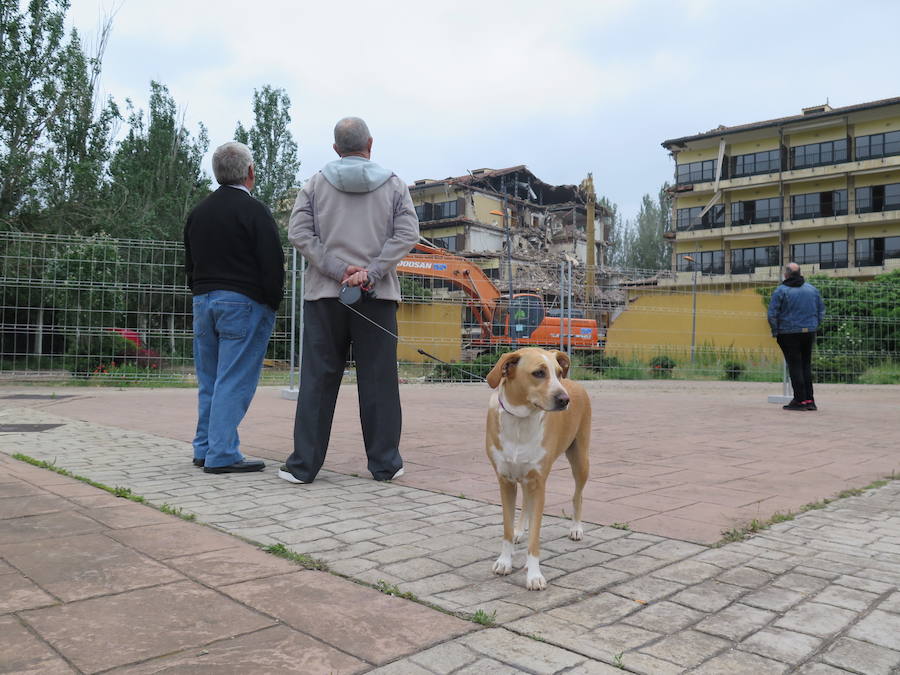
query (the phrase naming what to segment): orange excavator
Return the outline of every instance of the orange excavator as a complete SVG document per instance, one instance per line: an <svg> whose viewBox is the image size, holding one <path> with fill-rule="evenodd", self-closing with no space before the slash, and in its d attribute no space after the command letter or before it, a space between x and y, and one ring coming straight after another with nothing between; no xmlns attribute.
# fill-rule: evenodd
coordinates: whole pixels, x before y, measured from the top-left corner
<svg viewBox="0 0 900 675"><path fill-rule="evenodd" d="M470 299L470 307L480 327L480 335L471 342L475 346L538 346L549 348L562 344L567 349L570 343L573 350L600 350L597 323L592 319L551 316L546 312L542 296L532 293L513 294L512 299L503 295L483 270L473 263L446 250L418 242L408 255L401 260L397 267L398 274L445 280L464 291Z"/></svg>

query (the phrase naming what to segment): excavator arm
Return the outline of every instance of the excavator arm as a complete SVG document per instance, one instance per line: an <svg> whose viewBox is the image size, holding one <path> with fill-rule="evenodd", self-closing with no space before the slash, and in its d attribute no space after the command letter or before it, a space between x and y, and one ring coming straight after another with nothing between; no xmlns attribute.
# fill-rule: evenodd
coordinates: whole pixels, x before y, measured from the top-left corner
<svg viewBox="0 0 900 675"><path fill-rule="evenodd" d="M482 336L489 340L491 325L497 301L501 294L489 277L476 265L443 249L422 243L417 243L408 255L403 258L397 266L397 273L446 280L463 290L472 301L472 309L481 328Z"/></svg>

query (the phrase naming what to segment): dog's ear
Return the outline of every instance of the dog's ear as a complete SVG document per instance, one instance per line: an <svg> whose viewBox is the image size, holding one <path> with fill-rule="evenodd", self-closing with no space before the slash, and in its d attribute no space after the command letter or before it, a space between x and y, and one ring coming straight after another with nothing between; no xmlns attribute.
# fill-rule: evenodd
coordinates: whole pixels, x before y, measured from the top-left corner
<svg viewBox="0 0 900 675"><path fill-rule="evenodd" d="M553 352L557 362L561 366L562 370L562 376L563 378L567 377L569 370L571 362L569 357L566 353L557 350Z"/></svg>
<svg viewBox="0 0 900 675"><path fill-rule="evenodd" d="M500 384L501 378L506 377L511 380L514 375L515 367L521 357L520 353L517 351L503 354L492 369L487 375L486 379L491 388L495 388Z"/></svg>

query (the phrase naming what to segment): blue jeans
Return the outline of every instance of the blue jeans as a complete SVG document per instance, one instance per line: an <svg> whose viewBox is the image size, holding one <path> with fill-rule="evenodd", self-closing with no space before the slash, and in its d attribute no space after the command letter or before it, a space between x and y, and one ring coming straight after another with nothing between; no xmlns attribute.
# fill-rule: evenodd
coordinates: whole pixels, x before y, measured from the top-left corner
<svg viewBox="0 0 900 675"><path fill-rule="evenodd" d="M199 388L199 411L197 428L193 445L195 458L204 460L207 467L226 466L242 460L237 429L251 402L257 386L264 356L275 318L275 313L271 308L237 292L218 290L193 297L193 345L195 365Z"/></svg>

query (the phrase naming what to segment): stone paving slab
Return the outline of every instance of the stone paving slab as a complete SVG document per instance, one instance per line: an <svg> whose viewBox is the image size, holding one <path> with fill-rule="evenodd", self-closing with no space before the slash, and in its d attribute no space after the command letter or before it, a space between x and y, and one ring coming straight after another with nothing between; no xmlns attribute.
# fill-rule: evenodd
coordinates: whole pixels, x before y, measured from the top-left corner
<svg viewBox="0 0 900 675"><path fill-rule="evenodd" d="M742 541L714 549L646 533L588 524L583 543L567 539L567 521L551 516L544 519L542 568L551 586L541 594L524 590L523 551L516 552L514 575L496 578L491 571L501 533L500 507L476 500L326 471L312 486L294 486L279 480L269 470L257 474L213 476L193 469L187 444L162 437L72 420L34 409L0 409L0 417L62 426L39 433L0 435L0 452L21 452L113 486L128 487L157 504L180 508L222 531L265 543L279 543L328 562L334 571L371 584L387 583L449 613L495 612L495 628L474 632L476 625L352 583L344 610L330 606L332 585L349 583L323 573L287 571L278 562L254 560L259 553L216 531L174 519L162 523L128 514L95 520L89 514L118 508L72 505L72 500L91 497L57 495L73 512L5 517L3 506L20 497L0 498L0 581L19 570L3 548L104 536L185 577L162 585L182 589L215 589L218 598L250 607L323 646L320 663L385 673L448 672L607 672L619 665L633 673L728 672L840 672L852 662L853 673L890 672L900 661L900 481L806 513ZM69 664L88 670L119 665L80 653L63 620L49 621L65 608L115 597L122 603L150 589L136 589L50 607L13 611L20 621L31 617L68 649ZM147 645L152 663L174 670L199 664L188 649L166 662ZM226 643L209 633L200 638L221 646L213 659L227 659ZM275 630L274 622L244 630L245 636ZM62 518L81 531L65 532L47 515ZM57 493L69 490L49 472L24 468L50 477ZM396 617L412 617L410 631L396 630ZM286 644L284 633L272 634L273 644ZM216 574L203 573L207 563L220 566ZM418 637L435 647L413 645ZM35 659L53 659L38 649ZM38 488L34 478L18 482ZM114 604L110 616L122 616ZM28 520L32 526L9 527Z"/></svg>
<svg viewBox="0 0 900 675"><path fill-rule="evenodd" d="M0 454L0 472L7 490L0 503L0 615L0 672L63 673L125 672L130 673L194 672L361 673L478 629L477 625L322 572L300 571L296 564L274 556L231 536L130 501L113 498L119 505L100 508L79 506L74 500L88 496L85 488L104 495L98 488ZM47 495L55 499L56 511L31 513L16 503ZM35 452L20 439L0 436L4 452ZM97 474L114 475L102 468ZM88 464L98 467L96 456Z"/></svg>

